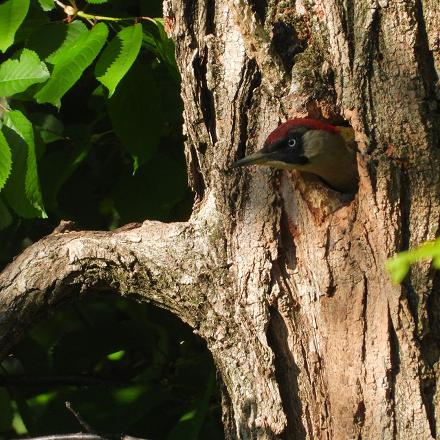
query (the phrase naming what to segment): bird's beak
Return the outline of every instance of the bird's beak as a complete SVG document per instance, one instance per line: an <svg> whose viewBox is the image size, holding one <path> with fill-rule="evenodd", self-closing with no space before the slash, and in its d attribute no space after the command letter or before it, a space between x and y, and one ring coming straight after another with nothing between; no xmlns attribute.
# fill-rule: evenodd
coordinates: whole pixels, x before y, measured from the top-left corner
<svg viewBox="0 0 440 440"><path fill-rule="evenodd" d="M235 168L243 166L254 165L263 164L267 162L268 160L267 154L261 152L257 152L243 158L239 160L238 160L231 165L231 168Z"/></svg>

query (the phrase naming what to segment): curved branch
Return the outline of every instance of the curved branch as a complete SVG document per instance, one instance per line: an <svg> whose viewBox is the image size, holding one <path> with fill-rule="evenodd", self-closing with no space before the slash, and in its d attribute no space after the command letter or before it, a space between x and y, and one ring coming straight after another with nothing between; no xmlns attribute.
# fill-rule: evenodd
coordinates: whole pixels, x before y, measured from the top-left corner
<svg viewBox="0 0 440 440"><path fill-rule="evenodd" d="M147 221L142 224L131 224L114 231L66 231L58 228L50 235L29 247L0 273L0 357L5 355L18 338L35 319L35 315L41 315L48 312L60 303L90 292L110 291L148 301L171 311L196 329L207 313L206 291L212 290L217 283L212 277L219 277L215 267L225 266L221 252L224 247L212 242L220 240L223 235L216 233L217 225L214 202L208 200L200 211L187 223L164 223Z"/></svg>

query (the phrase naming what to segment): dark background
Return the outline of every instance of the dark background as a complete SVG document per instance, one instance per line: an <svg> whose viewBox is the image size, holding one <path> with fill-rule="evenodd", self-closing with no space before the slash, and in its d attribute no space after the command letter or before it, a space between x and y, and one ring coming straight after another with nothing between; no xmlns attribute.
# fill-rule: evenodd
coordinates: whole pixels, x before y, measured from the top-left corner
<svg viewBox="0 0 440 440"><path fill-rule="evenodd" d="M101 292L92 298L62 307L53 315L40 318L0 367L0 438L7 439L31 436L77 432L84 430L65 405L65 401L97 432L117 434L124 433L151 439L222 439L223 435L220 418L220 406L212 360L203 342L192 334L191 329L169 313L148 305L142 305ZM48 219L25 218L12 214L12 222L0 231L0 263L1 269L26 247L52 231L62 219L74 221L79 229L113 229L130 222L152 219L166 222L187 220L191 212L192 195L187 185L186 167L183 154L182 105L179 93L179 76L173 60L166 62L150 49L147 36L137 59L109 100L105 88L96 80L92 66L63 98L60 111L49 105L39 105L25 96L10 103L12 107L22 110L34 124L39 151L38 166L41 188ZM43 13L37 1L31 1L31 9L17 36L15 45L0 57L0 63L24 47L39 51L44 47L48 29L65 18L61 9ZM161 0L110 0L106 5L88 5L86 12L118 17L162 16ZM153 34L156 30L146 21L142 21L145 35ZM121 27L110 23L109 41ZM173 55L171 41L167 50ZM139 160L134 164L133 151ZM86 4L77 2L80 9Z"/></svg>

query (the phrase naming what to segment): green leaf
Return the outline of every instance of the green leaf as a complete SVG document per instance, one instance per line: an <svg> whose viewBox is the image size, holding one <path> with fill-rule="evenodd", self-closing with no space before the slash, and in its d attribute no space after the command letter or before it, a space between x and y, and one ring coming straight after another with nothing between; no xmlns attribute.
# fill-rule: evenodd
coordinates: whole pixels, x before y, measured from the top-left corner
<svg viewBox="0 0 440 440"><path fill-rule="evenodd" d="M108 0L85 0L88 2L86 3L95 4L103 4L108 2Z"/></svg>
<svg viewBox="0 0 440 440"><path fill-rule="evenodd" d="M3 201L1 197L0 198L0 230L4 229L12 223L12 217L8 209Z"/></svg>
<svg viewBox="0 0 440 440"><path fill-rule="evenodd" d="M55 6L54 0L38 0L40 5L44 11L48 11L52 10Z"/></svg>
<svg viewBox="0 0 440 440"><path fill-rule="evenodd" d="M45 58L47 62L55 65L56 64L66 59L66 54L70 52L79 41L78 40L89 32L86 26L82 21L77 20L67 25L63 24L61 25L63 29L64 39L62 43L58 48ZM53 35L53 31L49 30L43 37L46 38ZM59 39L55 39L56 42Z"/></svg>
<svg viewBox="0 0 440 440"><path fill-rule="evenodd" d="M65 42L68 37L68 33L70 29L74 29L78 25L72 26L75 22L68 24L61 22L56 22L52 23L47 23L37 29L28 36L26 46L27 48L36 52L42 60L47 60L55 54ZM83 26L82 22L78 22L82 28ZM85 33L87 30L85 27L84 29Z"/></svg>
<svg viewBox="0 0 440 440"><path fill-rule="evenodd" d="M385 265L387 271L390 273L393 283L398 284L402 282L406 276L410 268L410 263L406 260L408 259L397 256L393 258L388 260Z"/></svg>
<svg viewBox="0 0 440 440"><path fill-rule="evenodd" d="M14 40L15 34L26 16L29 8L29 0L8 0L0 5L0 51L4 52L13 44Z"/></svg>
<svg viewBox="0 0 440 440"><path fill-rule="evenodd" d="M31 116L31 120L35 128L39 133L44 143L47 144L60 140L64 139L63 133L64 127L62 122L50 113L37 113L32 115Z"/></svg>
<svg viewBox="0 0 440 440"><path fill-rule="evenodd" d="M187 178L184 165L165 155L162 151L158 151L154 157L147 163L140 168L135 175L124 175L118 182L113 195L115 206L121 218L122 225L128 221L138 221L144 218L159 220L167 219L170 214L178 203L181 202L187 191ZM168 177L164 178L164 170L166 171ZM140 192L138 188L144 188Z"/></svg>
<svg viewBox="0 0 440 440"><path fill-rule="evenodd" d="M175 55L174 50L175 48L173 40L169 38L165 31L163 18L154 18L152 21L155 25L158 32L159 38L156 38L156 42L159 49L162 55L164 60L168 61L169 64L175 64Z"/></svg>
<svg viewBox="0 0 440 440"><path fill-rule="evenodd" d="M390 274L394 283L401 283L409 272L411 265L423 259L432 259L434 268L440 268L440 238L434 241L428 241L416 248L411 250L402 252L391 258L386 262L385 267Z"/></svg>
<svg viewBox="0 0 440 440"><path fill-rule="evenodd" d="M69 145L69 148L57 148L45 155L41 163L41 184L44 196L48 209L54 211L58 210L57 196L62 186L78 167L87 155L90 147L89 138L86 127L82 126L75 126L70 128L78 132L76 139L73 139L73 145Z"/></svg>
<svg viewBox="0 0 440 440"><path fill-rule="evenodd" d="M108 354L107 357L110 361L115 361L113 362L119 361L125 356L126 352L125 350L120 350L113 353Z"/></svg>
<svg viewBox="0 0 440 440"><path fill-rule="evenodd" d="M157 148L161 137L164 120L167 116L163 114L161 102L163 98L162 89L158 85L158 79L153 69L144 63L136 62L122 81L113 96L109 101L109 113L115 132L133 158L135 170L152 156Z"/></svg>
<svg viewBox="0 0 440 440"><path fill-rule="evenodd" d="M2 132L0 132L0 190L3 188L10 174L12 166L12 156L10 148Z"/></svg>
<svg viewBox="0 0 440 440"><path fill-rule="evenodd" d="M23 49L19 60L15 59L9 59L0 65L0 96L4 97L23 92L32 85L46 81L50 74L45 64L41 61L36 53L27 49Z"/></svg>
<svg viewBox="0 0 440 440"><path fill-rule="evenodd" d="M13 417L13 409L11 400L8 391L4 388L0 388L0 432L7 432L11 430L11 428Z"/></svg>
<svg viewBox="0 0 440 440"><path fill-rule="evenodd" d="M20 111L16 110L7 112L4 117L4 121L3 132L12 150L12 173L7 182L4 191L8 204L21 216L27 218L38 217L47 218L43 204L38 175L35 143L32 124Z"/></svg>
<svg viewBox="0 0 440 440"><path fill-rule="evenodd" d="M105 43L108 33L108 27L103 23L99 23L88 32L80 36L73 46L57 57L52 76L36 95L37 102L42 103L50 103L57 107L60 106L62 97L78 80L84 71L93 61L99 53Z"/></svg>
<svg viewBox="0 0 440 440"><path fill-rule="evenodd" d="M146 48L156 54L160 60L164 62L176 83L180 83L180 77L175 58L175 48L174 41L168 37L164 29L163 19L159 18L154 18L149 21L155 26L153 32L149 33L145 32L143 36L143 43Z"/></svg>
<svg viewBox="0 0 440 440"><path fill-rule="evenodd" d="M32 41L33 35L45 33L47 28L46 27L50 22L49 18L49 14L45 13L37 2L33 1L29 4L29 9L25 18L15 35L14 44L22 43L26 47L30 49L29 44Z"/></svg>
<svg viewBox="0 0 440 440"><path fill-rule="evenodd" d="M100 82L108 88L110 97L114 94L115 88L128 71L134 62L138 54L141 47L143 33L142 32L142 25L138 23L132 26L127 27L121 30L106 48L98 60L95 70L95 75Z"/></svg>

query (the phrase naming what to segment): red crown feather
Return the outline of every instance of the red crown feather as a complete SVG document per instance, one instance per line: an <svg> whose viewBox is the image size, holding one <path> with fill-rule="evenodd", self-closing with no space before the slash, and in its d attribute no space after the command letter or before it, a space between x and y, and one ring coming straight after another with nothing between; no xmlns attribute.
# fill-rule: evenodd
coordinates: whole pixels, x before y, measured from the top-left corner
<svg viewBox="0 0 440 440"><path fill-rule="evenodd" d="M268 137L266 142L271 143L283 138L287 135L288 131L294 127L301 126L317 130L324 130L335 134L339 133L338 127L328 124L318 120L307 118L294 118L296 119L291 119L278 126L275 130L270 133Z"/></svg>

